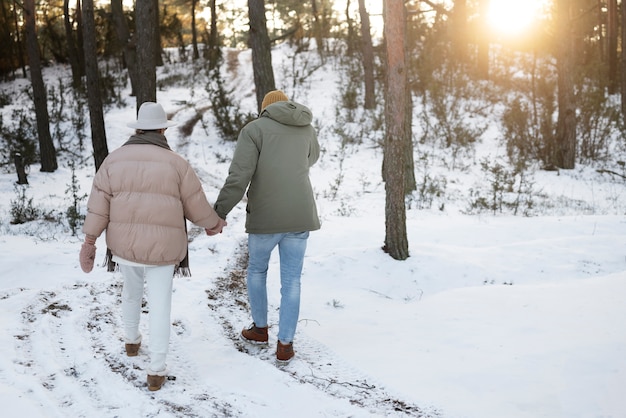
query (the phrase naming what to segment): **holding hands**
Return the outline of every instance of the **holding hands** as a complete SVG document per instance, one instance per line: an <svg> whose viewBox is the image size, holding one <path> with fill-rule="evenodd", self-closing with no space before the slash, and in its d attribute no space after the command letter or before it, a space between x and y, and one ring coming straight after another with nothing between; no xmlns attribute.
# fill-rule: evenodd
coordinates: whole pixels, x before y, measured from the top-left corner
<svg viewBox="0 0 626 418"><path fill-rule="evenodd" d="M207 235L212 236L217 235L215 234L222 233L223 227L227 226L227 222L219 217L219 220L217 224L212 228L206 228L205 230Z"/></svg>

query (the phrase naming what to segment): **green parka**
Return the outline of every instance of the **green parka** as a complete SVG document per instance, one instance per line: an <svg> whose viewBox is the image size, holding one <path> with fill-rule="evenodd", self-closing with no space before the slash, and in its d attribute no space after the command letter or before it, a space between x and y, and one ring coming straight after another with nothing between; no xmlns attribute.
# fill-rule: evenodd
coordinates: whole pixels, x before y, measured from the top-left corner
<svg viewBox="0 0 626 418"><path fill-rule="evenodd" d="M320 225L312 188L309 177L309 168L318 160L320 150L315 131L311 125L312 113L306 106L290 101L282 101L267 106L261 113L259 118L247 124L240 132L227 179L214 205L215 211L223 220L242 198L247 188L246 232L256 234L310 231L319 229Z"/></svg>

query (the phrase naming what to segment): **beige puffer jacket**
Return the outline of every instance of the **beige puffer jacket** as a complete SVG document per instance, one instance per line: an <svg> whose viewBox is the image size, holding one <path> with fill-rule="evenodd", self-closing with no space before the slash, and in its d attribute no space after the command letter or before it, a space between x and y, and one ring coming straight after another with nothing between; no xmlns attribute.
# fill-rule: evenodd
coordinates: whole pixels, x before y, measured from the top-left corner
<svg viewBox="0 0 626 418"><path fill-rule="evenodd" d="M185 218L199 226L211 229L219 223L219 217L207 200L198 177L187 161L173 151L152 144L134 144L123 146L109 154L96 173L88 203L88 211L83 228L84 234L98 237L106 229L106 242L113 255L135 262L150 265L176 265L185 257L187 249L187 235L185 225Z"/></svg>

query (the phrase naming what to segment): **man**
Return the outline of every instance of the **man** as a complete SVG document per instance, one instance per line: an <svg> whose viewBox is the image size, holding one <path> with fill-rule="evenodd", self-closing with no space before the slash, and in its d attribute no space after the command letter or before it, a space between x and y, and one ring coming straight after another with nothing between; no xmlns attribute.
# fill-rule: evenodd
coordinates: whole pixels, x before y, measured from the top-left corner
<svg viewBox="0 0 626 418"><path fill-rule="evenodd" d="M300 309L300 280L309 232L321 228L309 176L309 169L319 158L319 145L315 131L311 125L312 113L307 107L289 100L281 90L268 92L262 103L259 118L247 124L240 132L228 176L213 207L222 220L242 198L247 189L247 214L245 227L248 234L249 261L247 275L248 294L253 324L242 331L241 336L251 343L268 344L268 309L266 281L269 259L274 248L278 246L280 258L281 295L276 357L280 361L287 362L294 357L293 343Z"/></svg>

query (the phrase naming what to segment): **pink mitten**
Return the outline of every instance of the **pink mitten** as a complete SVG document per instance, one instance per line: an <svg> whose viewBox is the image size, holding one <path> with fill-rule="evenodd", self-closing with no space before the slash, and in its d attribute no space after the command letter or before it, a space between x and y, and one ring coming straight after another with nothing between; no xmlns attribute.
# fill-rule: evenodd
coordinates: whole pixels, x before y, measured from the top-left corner
<svg viewBox="0 0 626 418"><path fill-rule="evenodd" d="M85 242L82 244L79 256L80 265L83 272L88 273L93 270L95 255L96 254L95 239L89 236L85 238Z"/></svg>

